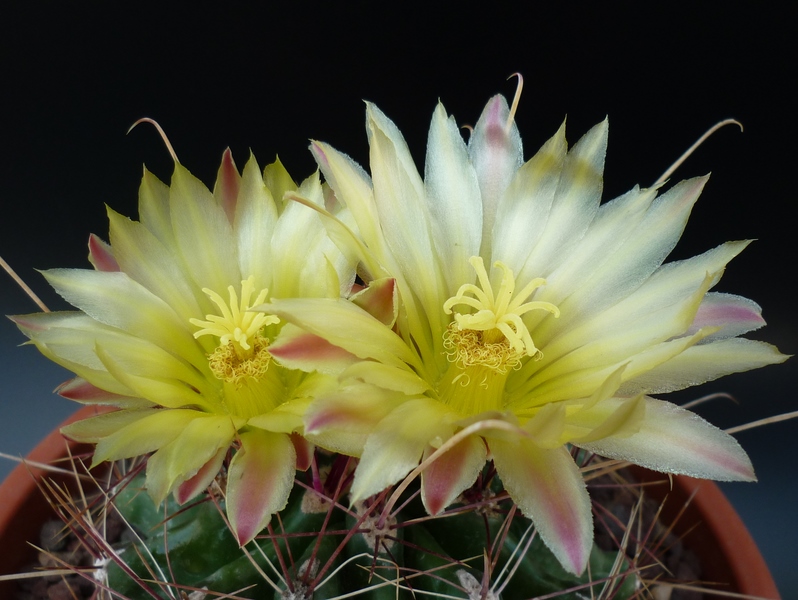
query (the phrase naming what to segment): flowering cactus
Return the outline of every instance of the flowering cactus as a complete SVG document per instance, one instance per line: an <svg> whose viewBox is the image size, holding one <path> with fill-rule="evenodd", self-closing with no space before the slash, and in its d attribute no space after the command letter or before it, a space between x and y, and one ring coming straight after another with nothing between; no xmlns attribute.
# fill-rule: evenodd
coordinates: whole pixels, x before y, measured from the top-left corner
<svg viewBox="0 0 798 600"><path fill-rule="evenodd" d="M160 597L149 580L155 575L187 590L242 594L247 586L268 581L265 593L298 600L359 593L394 598L399 590L473 598L512 598L605 585L602 597L631 597L636 574L620 553L606 553L593 546L593 519L582 469L595 454L667 472L721 480L755 480L753 466L735 439L688 411L652 396L786 359L771 345L738 337L764 324L758 305L744 298L709 291L747 242L729 242L690 259L665 263L707 178L687 180L660 194L662 186L638 188L601 205L607 122L595 126L569 151L563 127L526 163L514 113L501 95L490 99L467 144L440 103L433 113L423 180L397 127L373 105L367 107L371 175L324 142L310 145L326 183L316 174L297 187L278 161L262 172L251 158L240 176L227 151L212 194L177 162L170 188L145 172L140 194L140 223L110 211L110 246L92 236L89 255L95 271L54 269L44 276L78 311L17 316L13 319L43 354L77 374L58 393L84 404L109 405L117 409L64 428L67 437L95 444L94 464L148 455L145 481L125 479L110 499L139 536L113 552L108 582L125 596Z"/></svg>
<svg viewBox="0 0 798 600"><path fill-rule="evenodd" d="M366 498L397 482L424 460L436 456L421 473L421 495L428 512L436 515L471 485L489 456L510 495L567 571L582 573L592 544L591 510L583 479L568 450L570 445L665 472L722 480L754 480L750 459L733 438L692 413L646 394L677 390L735 372L783 361L784 357L771 345L736 337L763 324L758 305L742 297L709 293L728 263L748 242L730 242L689 260L661 264L678 239L707 178L684 181L659 197L657 188L635 189L600 206L607 123L598 124L568 152L562 127L530 161L523 162L520 135L506 101L499 95L489 101L466 146L453 120L439 103L430 126L424 181L418 174L399 130L375 105L367 108L372 178L347 157L323 143L313 143L312 150L335 195L353 214L357 228L350 228L327 212L323 216L345 255L357 257L367 278L392 291L381 295L388 304L375 313L344 299L275 299L263 309L302 329L285 327L270 351L284 365L306 370L338 373L341 389L315 399L305 416L306 436L323 446L360 457L352 489L354 499ZM323 341L341 349L332 354Z"/></svg>

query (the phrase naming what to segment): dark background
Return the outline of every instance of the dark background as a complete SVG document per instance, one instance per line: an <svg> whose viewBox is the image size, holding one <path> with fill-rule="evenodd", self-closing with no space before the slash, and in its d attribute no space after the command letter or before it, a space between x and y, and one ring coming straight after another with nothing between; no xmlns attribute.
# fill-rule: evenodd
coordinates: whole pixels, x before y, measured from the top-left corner
<svg viewBox="0 0 798 600"><path fill-rule="evenodd" d="M33 269L85 265L87 234L107 232L104 202L123 214L135 216L137 189L143 163L168 182L172 162L154 130L146 125L124 135L134 120L148 115L164 126L183 164L211 186L223 150L229 145L240 168L252 149L263 167L277 153L297 180L316 168L307 149L307 138L326 140L364 164L367 157L362 98L376 102L402 129L417 160L422 162L429 119L438 97L460 123L474 123L488 98L499 91L511 98L516 85L504 78L519 70L526 79L517 119L528 158L568 115L568 139L572 144L595 122L610 116L610 144L606 163L605 198L615 197L635 184L650 185L709 125L731 116L743 122L745 133L729 127L716 134L677 172L675 179L713 172L674 258L684 258L732 239L758 239L730 267L717 290L741 294L760 302L770 326L751 335L778 345L786 354L798 351L795 305L795 163L796 159L795 58L798 13L793 2L784 8L751 2L690 4L576 3L547 7L533 3L488 2L475 11L458 2L388 7L378 3L227 3L224 8L175 10L139 3L15 2L0 10L0 88L4 106L0 122L0 252L53 309L64 307ZM798 453L798 421L738 434L756 466L760 483L722 486L751 529L775 575L784 598L798 598L798 512L795 458ZM0 323L0 451L21 455L75 407L50 391L69 376L30 348L15 348L23 339L10 322ZM798 408L796 363L790 363L724 379L670 398L682 402L715 391L731 392L739 403L721 400L698 410L723 428ZM0 308L5 315L37 310L4 274L0 279ZM0 477L12 467L11 461L0 460Z"/></svg>

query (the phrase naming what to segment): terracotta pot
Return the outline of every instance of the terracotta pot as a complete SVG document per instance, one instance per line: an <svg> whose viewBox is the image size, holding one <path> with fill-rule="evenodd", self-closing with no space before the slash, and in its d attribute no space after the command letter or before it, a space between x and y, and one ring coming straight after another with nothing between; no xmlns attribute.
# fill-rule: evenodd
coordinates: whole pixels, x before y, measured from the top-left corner
<svg viewBox="0 0 798 600"><path fill-rule="evenodd" d="M42 524L56 516L36 484L45 475L59 482L65 482L70 478L65 475L54 474L21 462L0 485L0 546L3 550L3 556L0 562L0 574L13 574L21 571L36 558L36 551L27 542L38 543ZM56 465L63 462L68 455L68 447L74 455L91 449L69 441L60 434L59 427L42 440L27 457L28 461L39 463ZM98 414L101 409L90 406L80 409L60 426ZM0 598L13 598L17 585L17 581L0 581Z"/></svg>
<svg viewBox="0 0 798 600"><path fill-rule="evenodd" d="M661 520L668 524L678 517L673 532L682 537L685 547L690 549L701 559L702 580L729 585L707 586L720 591L751 595L760 598L779 600L780 596L769 570L751 535L732 506L714 482L682 476L673 477L673 489L666 475L634 466L630 468L637 480L656 483L645 487L647 495L659 501L664 499ZM716 594L708 594L706 598L723 598ZM694 493L696 493L685 510L684 505Z"/></svg>
<svg viewBox="0 0 798 600"><path fill-rule="evenodd" d="M644 481L658 481L662 484L646 486L647 493L659 501L667 495L662 514L666 522L678 514L691 494L697 490L692 502L679 518L674 529L677 534L683 534L685 546L700 556L704 581L725 582L729 584L722 590L776 600L780 597L767 567L753 540L741 520L720 490L713 482L685 477L675 477L672 491L665 475L635 468L635 476ZM38 540L40 527L44 521L53 517L53 512L38 489L35 479L46 474L43 470L20 464L0 486L0 547L3 551L0 573L16 573L35 558L35 551L26 542ZM27 458L31 461L52 464L67 456L67 442L56 429L42 441ZM97 413L96 407L83 407L62 425L85 418ZM11 598L17 582L0 582L0 598ZM73 454L81 450L77 444L69 443ZM56 480L66 481L66 476L54 476ZM707 594L706 598L721 597Z"/></svg>

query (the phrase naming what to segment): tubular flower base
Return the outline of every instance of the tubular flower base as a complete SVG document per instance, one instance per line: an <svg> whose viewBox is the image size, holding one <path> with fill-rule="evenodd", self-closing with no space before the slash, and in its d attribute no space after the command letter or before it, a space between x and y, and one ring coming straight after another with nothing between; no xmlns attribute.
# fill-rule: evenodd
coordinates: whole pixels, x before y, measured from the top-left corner
<svg viewBox="0 0 798 600"><path fill-rule="evenodd" d="M353 298L273 298L258 309L288 322L268 349L285 367L337 375L340 386L313 399L304 417L307 438L331 450L359 457L352 489L353 501L367 498L398 482L425 460L420 495L428 513L438 514L473 484L490 458L505 488L567 571L580 574L586 567L593 540L590 500L570 448L576 446L610 458L626 460L660 471L721 480L755 480L749 458L733 438L688 411L648 395L682 389L732 373L781 362L787 358L768 344L737 337L764 324L758 306L746 298L708 291L719 282L726 265L748 242L729 242L693 258L662 264L678 240L707 178L683 181L661 195L659 187L633 190L611 201L600 204L608 123L599 123L568 151L563 126L528 162L523 161L520 134L504 97L491 98L466 145L455 122L439 103L430 126L424 178L419 175L400 131L375 105L367 105L371 177L347 156L320 142L310 147L327 182L352 219L345 221L299 193L293 197L317 210L343 255L359 261L359 272L368 287Z"/></svg>
<svg viewBox="0 0 798 600"><path fill-rule="evenodd" d="M85 404L107 404L120 409L67 426L62 432L75 440L97 444L93 464L148 454L146 488L157 505L172 491L181 504L205 490L227 464L226 510L239 544L249 542L287 502L297 470L309 467L313 448L302 436L304 411L313 396L336 385L331 376L291 371L272 361L268 345L280 329L280 318L248 310L275 295L335 297L350 289L355 275L314 214L301 205L283 202L283 193L294 190L322 207L324 199L318 176L307 179L298 190L279 161L266 168L263 175L252 157L240 176L228 150L224 155L213 194L178 163L169 188L146 171L140 190L140 222L132 221L109 209L110 246L92 235L89 257L96 270L58 269L43 273L54 289L79 311L16 316L12 318L43 354L79 376L58 389L61 395Z"/></svg>

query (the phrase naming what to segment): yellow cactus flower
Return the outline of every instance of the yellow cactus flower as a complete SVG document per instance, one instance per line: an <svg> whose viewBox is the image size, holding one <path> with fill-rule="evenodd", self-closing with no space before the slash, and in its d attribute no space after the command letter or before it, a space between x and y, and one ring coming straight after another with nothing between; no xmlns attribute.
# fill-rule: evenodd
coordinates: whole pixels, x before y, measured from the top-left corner
<svg viewBox="0 0 798 600"><path fill-rule="evenodd" d="M612 201L600 203L608 123L599 123L568 151L563 127L529 160L524 163L520 134L504 97L491 98L466 145L455 122L439 103L430 126L424 178L419 175L400 131L375 105L367 104L371 177L344 154L315 141L311 149L336 198L350 209L353 226L318 208L343 253L356 258L367 289L354 299L273 299L261 309L288 322L269 350L287 366L338 374L342 387L313 401L305 417L306 435L325 447L360 457L352 489L355 499L370 496L397 482L461 431L468 433L422 472L421 496L430 514L438 513L471 485L490 457L508 492L567 570L582 573L592 544L591 506L583 479L569 449L572 445L662 471L723 480L754 480L751 462L734 439L687 410L647 395L688 387L731 373L783 361L785 357L770 345L737 337L764 324L757 304L737 296L708 292L719 280L726 265L748 242L730 242L690 259L662 264L679 238L707 178L685 180L659 196L659 188L635 189Z"/></svg>
<svg viewBox="0 0 798 600"><path fill-rule="evenodd" d="M157 504L171 492L183 503L207 487L228 459L227 512L240 544L249 542L286 503L297 468L308 468L312 448L303 437L302 415L311 397L335 384L329 376L290 371L272 361L268 345L282 326L278 317L248 310L276 296L336 297L350 289L355 273L327 235L317 216L298 204L282 202L285 191L294 191L323 206L323 191L317 174L307 179L298 190L278 160L262 172L251 157L240 176L228 149L224 155L213 194L178 163L169 188L146 171L140 190L140 221L132 221L109 209L110 246L92 235L89 257L96 270L56 269L43 273L52 287L79 311L14 316L14 320L42 353L79 376L60 387L60 394L83 403L112 405L120 409L66 427L63 432L73 439L97 444L93 463L153 453L147 464L147 489Z"/></svg>

